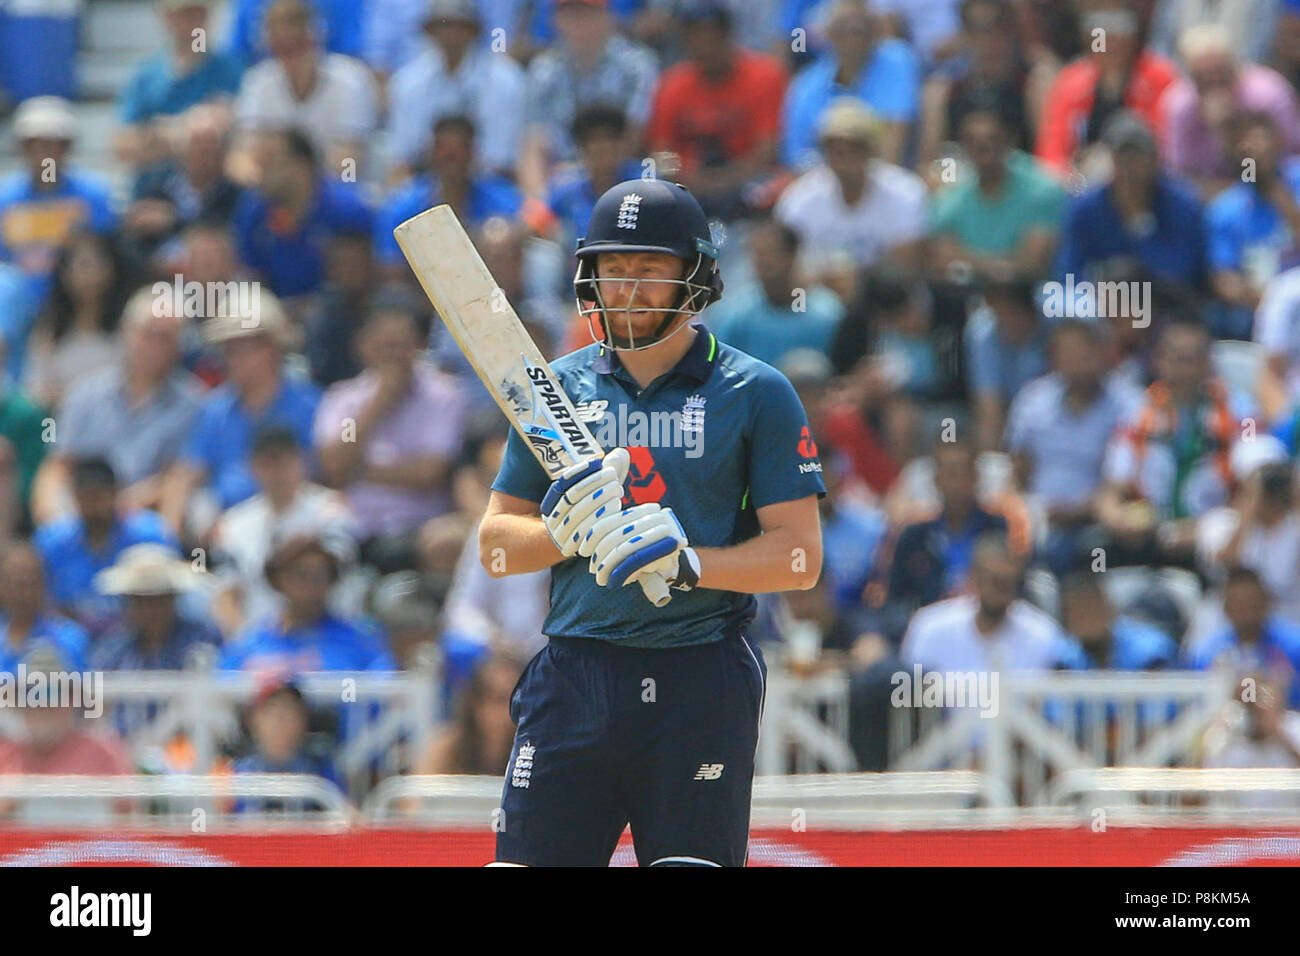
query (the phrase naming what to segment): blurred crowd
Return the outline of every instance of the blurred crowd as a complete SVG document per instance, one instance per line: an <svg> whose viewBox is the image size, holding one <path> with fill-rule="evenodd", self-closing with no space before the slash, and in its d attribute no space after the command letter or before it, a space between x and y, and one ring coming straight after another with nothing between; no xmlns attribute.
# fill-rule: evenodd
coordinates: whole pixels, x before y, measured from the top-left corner
<svg viewBox="0 0 1300 956"><path fill-rule="evenodd" d="M1300 443L1300 9L1297 0L631 0L158 0L167 41L122 88L112 150L125 190L78 169L78 107L49 95L17 103L9 120L21 162L0 180L0 533L0 666L179 670L198 660L264 677L234 769L334 771L294 675L311 670L417 670L436 646L451 705L442 731L409 770L500 773L510 749L509 692L523 664L541 645L549 575L497 576L480 564L474 532L500 459L507 425L429 307L392 237L393 226L437 203L450 203L544 353L558 357L591 341L572 301L573 249L597 196L626 178L682 181L704 205L721 248L726 295L701 317L722 339L785 371L805 401L831 493L822 503L826 570L815 590L762 598L755 635L784 643L803 671L836 666L854 674L853 747L864 770L882 766L889 676L916 663L943 671L1234 669L1264 689L1206 748L1204 760L1300 766L1300 683L1300 511L1294 470ZM0 745L0 771L130 762L89 746L70 722L64 732Z"/></svg>

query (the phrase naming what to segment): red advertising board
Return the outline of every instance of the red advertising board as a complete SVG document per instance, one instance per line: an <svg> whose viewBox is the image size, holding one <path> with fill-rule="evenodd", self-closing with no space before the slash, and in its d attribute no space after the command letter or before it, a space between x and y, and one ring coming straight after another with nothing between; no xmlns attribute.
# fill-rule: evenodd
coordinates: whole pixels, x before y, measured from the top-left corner
<svg viewBox="0 0 1300 956"><path fill-rule="evenodd" d="M1300 828L1242 829L1112 828L1102 832L1059 828L971 831L820 831L803 833L760 829L751 834L750 864L760 866L1152 866L1297 865L1300 861ZM477 830L358 829L336 834L276 831L202 834L9 830L0 830L0 865L67 866L480 866L492 859L493 834ZM636 865L627 837L615 853L613 865Z"/></svg>

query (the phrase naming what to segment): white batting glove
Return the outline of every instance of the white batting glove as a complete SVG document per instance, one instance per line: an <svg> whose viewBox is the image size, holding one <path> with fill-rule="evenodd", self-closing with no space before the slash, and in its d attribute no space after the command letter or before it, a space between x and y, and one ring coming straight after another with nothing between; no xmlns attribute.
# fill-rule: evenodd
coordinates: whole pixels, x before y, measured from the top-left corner
<svg viewBox="0 0 1300 956"><path fill-rule="evenodd" d="M591 556L590 568L600 586L622 587L644 573L661 573L667 580L670 587L679 590L690 590L699 579L699 558L689 546L685 532L672 510L652 503L634 507L602 519L592 528L592 537L599 539Z"/></svg>
<svg viewBox="0 0 1300 956"><path fill-rule="evenodd" d="M623 448L615 448L602 459L592 459L572 465L552 484L541 504L541 512L548 531L562 553L567 557L575 555L590 556L597 542L595 535L590 533L593 527L604 518L622 510L623 483L630 463L629 453Z"/></svg>

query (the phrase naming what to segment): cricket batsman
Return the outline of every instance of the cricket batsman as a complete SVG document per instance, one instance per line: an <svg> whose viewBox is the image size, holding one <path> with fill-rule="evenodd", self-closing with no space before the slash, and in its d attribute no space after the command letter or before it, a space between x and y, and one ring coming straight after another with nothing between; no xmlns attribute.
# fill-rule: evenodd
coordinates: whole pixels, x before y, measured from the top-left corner
<svg viewBox="0 0 1300 956"><path fill-rule="evenodd" d="M762 654L748 633L759 593L812 588L819 577L822 553L817 501L825 492L816 446L793 386L774 368L725 344L695 319L723 293L716 248L699 202L680 184L636 179L611 188L596 202L586 236L578 242L575 293L595 342L550 364L597 437L602 413L616 421L671 421L645 444L623 439L601 459L583 462L552 482L513 430L479 532L481 560L494 576L551 569L551 606L541 630L550 638L519 678L509 705L517 730L505 781L495 860L500 864L605 866L629 823L639 865L740 866L746 863L752 781L767 676ZM671 602L655 608L636 585L641 574L660 574L670 585Z"/></svg>

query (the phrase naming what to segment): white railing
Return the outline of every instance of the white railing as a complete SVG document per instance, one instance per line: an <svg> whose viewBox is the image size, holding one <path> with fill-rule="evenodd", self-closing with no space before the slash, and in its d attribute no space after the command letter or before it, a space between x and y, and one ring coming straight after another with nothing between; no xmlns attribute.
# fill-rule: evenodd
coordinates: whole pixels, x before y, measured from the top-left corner
<svg viewBox="0 0 1300 956"><path fill-rule="evenodd" d="M0 775L0 825L130 827L179 827L201 832L220 823L264 828L269 824L311 824L325 828L345 828L354 820L355 810L337 786L319 776L296 774L183 774L166 776L144 775L91 776L83 775Z"/></svg>
<svg viewBox="0 0 1300 956"><path fill-rule="evenodd" d="M1190 762L1198 738L1231 702L1232 678L1226 673L1057 672L1041 674L1001 675L995 709L987 715L974 708L945 710L902 707L891 710L891 770L930 770L978 767L1021 796L1021 803L1036 803L1051 777L1064 772L1111 766L1159 767ZM921 728L919 739L911 742L918 717Z"/></svg>

